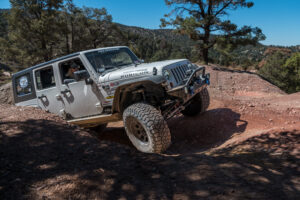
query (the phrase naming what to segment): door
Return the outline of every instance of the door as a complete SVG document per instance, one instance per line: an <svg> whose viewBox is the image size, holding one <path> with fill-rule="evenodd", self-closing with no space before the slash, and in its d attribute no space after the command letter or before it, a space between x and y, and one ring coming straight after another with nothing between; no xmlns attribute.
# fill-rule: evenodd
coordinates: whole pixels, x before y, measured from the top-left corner
<svg viewBox="0 0 300 200"><path fill-rule="evenodd" d="M60 97L60 91L58 87L57 80L55 79L53 66L52 65L40 68L34 70L34 77L36 92L37 99L39 107L44 110L48 111L52 113L57 114L63 117L63 101Z"/></svg>
<svg viewBox="0 0 300 200"><path fill-rule="evenodd" d="M73 58L75 59L70 59L59 63L58 67L59 66L61 82L60 90L62 98L64 99L65 105L65 111L70 118L79 118L101 114L103 109L101 104L101 100L100 94L98 88L95 84L88 83L85 79L79 81L75 81L73 73L76 71L86 70L84 65L80 58Z"/></svg>

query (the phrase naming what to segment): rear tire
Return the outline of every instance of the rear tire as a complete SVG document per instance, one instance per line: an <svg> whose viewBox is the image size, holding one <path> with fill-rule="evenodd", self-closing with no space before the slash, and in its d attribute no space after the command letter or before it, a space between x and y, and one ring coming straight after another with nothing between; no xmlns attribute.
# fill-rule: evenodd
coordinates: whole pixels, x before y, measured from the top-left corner
<svg viewBox="0 0 300 200"><path fill-rule="evenodd" d="M166 150L170 146L171 142L171 134L166 122L161 114L157 109L150 105L142 103L136 103L126 108L123 114L124 127L129 138L133 145L140 151L146 153L160 153Z"/></svg>
<svg viewBox="0 0 300 200"><path fill-rule="evenodd" d="M208 92L207 88L204 88L192 99L190 104L182 111L182 114L185 116L194 116L200 113L202 113L206 111L209 106L210 102L209 92Z"/></svg>

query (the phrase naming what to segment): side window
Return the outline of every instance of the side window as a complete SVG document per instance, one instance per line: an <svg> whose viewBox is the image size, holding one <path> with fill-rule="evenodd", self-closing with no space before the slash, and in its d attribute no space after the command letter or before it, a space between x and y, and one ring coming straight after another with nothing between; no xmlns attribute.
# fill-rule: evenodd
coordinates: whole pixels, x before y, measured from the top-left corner
<svg viewBox="0 0 300 200"><path fill-rule="evenodd" d="M32 86L30 75L28 72L27 74L25 74L15 79L16 90L17 96L22 96L27 95L32 93L32 89L31 86Z"/></svg>
<svg viewBox="0 0 300 200"><path fill-rule="evenodd" d="M54 87L56 86L55 81L53 70L52 66L51 66L35 71L35 76L37 88L39 90L45 89L49 88Z"/></svg>
<svg viewBox="0 0 300 200"><path fill-rule="evenodd" d="M70 60L60 63L59 65L61 73L62 81L63 84L67 79L75 81L74 76L74 72L82 70L85 70L85 68L83 64L79 58L74 59Z"/></svg>

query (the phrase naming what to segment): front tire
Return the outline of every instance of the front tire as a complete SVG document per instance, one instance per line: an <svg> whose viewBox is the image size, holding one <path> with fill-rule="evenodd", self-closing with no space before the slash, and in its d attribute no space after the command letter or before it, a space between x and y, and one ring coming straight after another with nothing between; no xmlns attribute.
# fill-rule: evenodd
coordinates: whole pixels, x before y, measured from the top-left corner
<svg viewBox="0 0 300 200"><path fill-rule="evenodd" d="M183 115L186 116L194 116L200 113L202 113L206 111L210 103L210 99L208 90L206 89L208 88L203 88L199 93L195 95L191 101L191 102L182 112Z"/></svg>
<svg viewBox="0 0 300 200"><path fill-rule="evenodd" d="M141 103L136 103L126 108L123 114L124 127L129 138L133 145L140 151L146 153L160 153L166 150L170 146L171 142L171 134L166 122L160 112L152 106L147 104Z"/></svg>

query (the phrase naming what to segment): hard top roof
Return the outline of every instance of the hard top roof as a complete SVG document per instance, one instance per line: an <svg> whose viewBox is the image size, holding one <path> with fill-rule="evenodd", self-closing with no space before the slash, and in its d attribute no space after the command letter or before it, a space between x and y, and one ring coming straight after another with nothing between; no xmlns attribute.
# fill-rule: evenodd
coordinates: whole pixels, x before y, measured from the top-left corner
<svg viewBox="0 0 300 200"><path fill-rule="evenodd" d="M33 66L20 71L14 74L13 75L13 76L17 76L18 74L22 74L27 71L29 71L28 72L40 67L48 65L62 60L66 59L86 53L99 50L103 50L113 48L129 48L126 46L111 46L113 47L108 47L93 49L82 51L74 53L61 57L55 59L39 64Z"/></svg>

